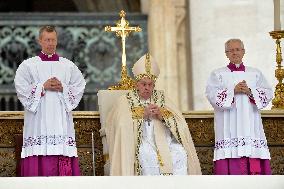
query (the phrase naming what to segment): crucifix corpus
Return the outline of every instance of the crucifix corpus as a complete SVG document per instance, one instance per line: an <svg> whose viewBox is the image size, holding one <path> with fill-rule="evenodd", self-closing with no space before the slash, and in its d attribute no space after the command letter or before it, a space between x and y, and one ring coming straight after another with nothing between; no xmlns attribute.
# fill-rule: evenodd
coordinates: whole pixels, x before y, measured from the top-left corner
<svg viewBox="0 0 284 189"><path fill-rule="evenodd" d="M121 19L117 21L116 25L115 27L107 26L105 27L105 31L108 32L115 32L117 37L121 37L122 49L122 65L121 76L121 80L117 85L109 87L110 90L126 90L133 89L134 87L134 83L133 79L130 78L127 73L126 60L126 54L125 45L126 37L128 37L131 32L139 32L143 30L139 27L140 26L134 27L129 26L129 23L125 18L126 13L122 10L121 10L119 16L120 14Z"/></svg>

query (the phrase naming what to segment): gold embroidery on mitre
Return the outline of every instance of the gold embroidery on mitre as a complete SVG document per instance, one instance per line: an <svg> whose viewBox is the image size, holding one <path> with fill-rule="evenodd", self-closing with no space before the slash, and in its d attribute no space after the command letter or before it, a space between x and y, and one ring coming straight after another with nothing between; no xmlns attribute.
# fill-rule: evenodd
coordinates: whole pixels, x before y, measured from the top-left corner
<svg viewBox="0 0 284 189"><path fill-rule="evenodd" d="M134 107L131 109L132 113L132 118L135 119L143 119L144 115L144 108L142 107Z"/></svg>
<svg viewBox="0 0 284 189"><path fill-rule="evenodd" d="M145 64L145 68L146 74L144 73L145 74L140 74L135 77L135 80L138 81L143 78L146 77L147 77L155 82L157 78L155 75L151 74L151 66L150 55L148 52L146 55Z"/></svg>
<svg viewBox="0 0 284 189"><path fill-rule="evenodd" d="M150 75L151 73L151 67L150 56L148 52L146 55L146 57L145 62L146 60L145 66L146 74Z"/></svg>
<svg viewBox="0 0 284 189"><path fill-rule="evenodd" d="M155 82L157 78L156 76L149 74L151 75L145 74L140 74L136 76L135 79L137 81L141 80L141 79L146 77L154 81Z"/></svg>
<svg viewBox="0 0 284 189"><path fill-rule="evenodd" d="M163 118L169 118L173 116L172 112L171 112L165 108L160 108L160 112L161 112Z"/></svg>

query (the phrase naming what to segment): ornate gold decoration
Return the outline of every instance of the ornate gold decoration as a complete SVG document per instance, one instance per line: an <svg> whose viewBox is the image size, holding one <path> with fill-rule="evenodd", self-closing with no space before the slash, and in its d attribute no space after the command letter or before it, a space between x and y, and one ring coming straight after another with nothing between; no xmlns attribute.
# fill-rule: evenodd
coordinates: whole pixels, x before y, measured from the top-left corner
<svg viewBox="0 0 284 189"><path fill-rule="evenodd" d="M15 177L16 175L16 167L15 152L13 148L0 148L0 177Z"/></svg>
<svg viewBox="0 0 284 189"><path fill-rule="evenodd" d="M82 111L80 112L73 112L74 122L76 134L76 139L78 151L79 161L82 175L90 176L93 175L92 158L91 133L94 132L94 148L95 154L96 175L104 175L104 165L103 148L101 139L99 131L101 127L99 119L99 112L88 112ZM12 112L0 112L0 176L16 176L16 170L15 147L15 135L23 132L24 118L24 112L14 111ZM7 149L10 153L6 153ZM3 151L5 150L5 153Z"/></svg>
<svg viewBox="0 0 284 189"><path fill-rule="evenodd" d="M141 80L143 78L147 77L154 81L154 83L157 79L158 78L154 75L153 75L149 74L151 75L145 74L140 74L136 76L135 79L137 81Z"/></svg>
<svg viewBox="0 0 284 189"><path fill-rule="evenodd" d="M214 118L206 118L208 119L200 118L186 118L189 128L191 134L195 145L212 146L214 146L215 141L214 132Z"/></svg>
<svg viewBox="0 0 284 189"><path fill-rule="evenodd" d="M145 62L146 60L145 67L146 72L149 76L151 73L151 67L150 56L148 52L146 55L146 57Z"/></svg>
<svg viewBox="0 0 284 189"><path fill-rule="evenodd" d="M276 56L277 68L275 71L275 77L277 78L278 82L278 83L276 86L275 93L275 97L272 101L273 107L272 105L272 109L284 109L284 85L282 81L284 77L284 69L282 69L282 67L281 63L283 59L282 60L282 55L280 42L281 38L284 38L284 30L280 31L274 31L270 32L270 37L271 35L273 39L276 39Z"/></svg>
<svg viewBox="0 0 284 189"><path fill-rule="evenodd" d="M274 148L270 148L271 158L272 158L271 161L270 165L271 163L272 174L275 175L283 175L284 173L284 166L283 162L284 152L284 148L282 147L272 147Z"/></svg>
<svg viewBox="0 0 284 189"><path fill-rule="evenodd" d="M146 74L140 74L135 77L135 80L138 81L143 78L146 77L147 77L154 81L154 83L157 79L157 77L155 75L151 74L151 68L150 55L148 52L146 55L145 63L146 61L145 66Z"/></svg>
<svg viewBox="0 0 284 189"><path fill-rule="evenodd" d="M76 136L80 166L82 175L88 176L93 175L92 158L91 133L94 132L94 143L96 155L95 161L96 163L96 175L104 175L104 166L105 162L104 158L107 160L108 156L104 157L101 137L99 131L100 129L99 112L73 112L76 132ZM189 111L182 114L185 118L192 136L200 162L203 174L213 174L214 125L214 115L212 111ZM15 134L22 133L23 121L23 112L18 112L0 112L0 176L16 176L15 141ZM271 154L271 165L273 174L284 174L284 165L283 161L284 153L284 110L264 110L262 113L262 118L265 132Z"/></svg>
<svg viewBox="0 0 284 189"><path fill-rule="evenodd" d="M161 112L163 118L165 119L173 116L172 112L171 112L165 108L160 108L160 112Z"/></svg>
<svg viewBox="0 0 284 189"><path fill-rule="evenodd" d="M115 32L117 37L121 37L122 43L122 65L121 76L121 80L117 85L109 87L109 90L126 90L133 89L135 85L135 82L129 77L127 73L126 60L126 54L125 45L126 37L132 32L139 32L143 30L138 26L136 27L131 27L129 26L129 22L125 19L126 13L122 10L121 9L119 16L120 14L121 19L117 21L116 26L117 27L106 26L105 29L106 32Z"/></svg>
<svg viewBox="0 0 284 189"><path fill-rule="evenodd" d="M162 158L160 154L160 152L157 148L157 156L160 166L164 166L164 164Z"/></svg>
<svg viewBox="0 0 284 189"><path fill-rule="evenodd" d="M93 175L92 158L92 151L90 149L78 148L78 154L80 165L80 169L81 175L86 175L90 176ZM97 174L97 169L96 172Z"/></svg>
<svg viewBox="0 0 284 189"><path fill-rule="evenodd" d="M135 119L142 119L143 117L145 108L143 107L135 107L131 109L132 113L132 118ZM173 116L173 115L170 111L165 108L159 108L163 118L168 118Z"/></svg>
<svg viewBox="0 0 284 189"><path fill-rule="evenodd" d="M92 118L74 118L75 129L76 133L76 140L78 151L80 166L80 167L82 171L82 175L93 175L92 162L92 131L94 134L94 141L95 163L95 169L96 175L104 175L104 163L102 139L101 139L99 130L101 129L99 118L95 118L96 116ZM81 153L83 149L84 153ZM86 168L87 165L90 168Z"/></svg>
<svg viewBox="0 0 284 189"><path fill-rule="evenodd" d="M142 119L144 114L144 107L134 107L131 109L132 113L132 118L135 119Z"/></svg>
<svg viewBox="0 0 284 189"><path fill-rule="evenodd" d="M213 173L213 164L214 150L212 146L208 147L200 146L195 146L200 163L201 169L203 175L212 175Z"/></svg>

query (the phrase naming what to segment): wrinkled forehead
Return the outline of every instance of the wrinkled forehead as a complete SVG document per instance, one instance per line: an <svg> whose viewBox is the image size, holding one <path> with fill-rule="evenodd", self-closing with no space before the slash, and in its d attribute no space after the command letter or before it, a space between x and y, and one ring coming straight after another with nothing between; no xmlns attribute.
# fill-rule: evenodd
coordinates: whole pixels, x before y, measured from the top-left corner
<svg viewBox="0 0 284 189"><path fill-rule="evenodd" d="M138 81L137 82L137 83L148 84L152 84L155 82L153 80L148 77L144 77L142 78Z"/></svg>

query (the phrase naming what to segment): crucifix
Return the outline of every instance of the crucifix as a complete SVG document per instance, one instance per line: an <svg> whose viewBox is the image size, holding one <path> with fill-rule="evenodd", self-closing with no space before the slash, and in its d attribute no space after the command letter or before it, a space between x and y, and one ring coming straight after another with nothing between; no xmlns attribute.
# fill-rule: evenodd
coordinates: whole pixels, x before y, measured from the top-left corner
<svg viewBox="0 0 284 189"><path fill-rule="evenodd" d="M125 45L126 37L128 37L131 32L139 32L143 30L139 27L140 26L134 27L129 26L129 23L125 18L126 13L122 10L121 10L119 16L120 14L121 19L117 21L117 22L115 27L107 26L105 27L105 31L108 32L115 32L117 37L121 37L122 51L122 65L121 76L121 80L118 85L109 87L110 90L125 90L132 89L134 86L134 81L127 75L126 58L126 54Z"/></svg>

